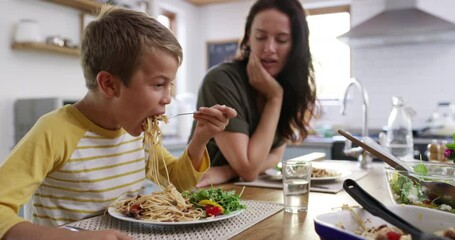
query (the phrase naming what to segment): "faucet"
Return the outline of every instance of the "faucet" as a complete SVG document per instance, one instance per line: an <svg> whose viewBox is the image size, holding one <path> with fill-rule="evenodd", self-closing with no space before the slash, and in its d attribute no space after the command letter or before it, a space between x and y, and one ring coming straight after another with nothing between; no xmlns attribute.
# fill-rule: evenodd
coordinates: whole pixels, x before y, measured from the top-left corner
<svg viewBox="0 0 455 240"><path fill-rule="evenodd" d="M355 85L361 93L362 97L362 119L361 117L362 125L362 137L368 136L368 105L369 107L368 99L368 95L366 90L360 82L354 78L351 78L345 91L344 96L342 102L340 114L345 115L346 109L347 97L351 88ZM365 169L371 167L371 163L373 158L372 155L360 147L352 148L352 141L346 140L345 144L344 151L343 151L345 155L350 156L357 157L360 168Z"/></svg>

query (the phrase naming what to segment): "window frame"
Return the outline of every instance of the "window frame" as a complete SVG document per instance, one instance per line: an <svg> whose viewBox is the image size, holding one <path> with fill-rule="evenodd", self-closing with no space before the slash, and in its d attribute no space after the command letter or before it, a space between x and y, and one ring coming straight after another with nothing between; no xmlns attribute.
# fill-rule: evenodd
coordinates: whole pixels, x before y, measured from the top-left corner
<svg viewBox="0 0 455 240"><path fill-rule="evenodd" d="M343 13L345 12L350 14L351 16L351 6L349 5L340 5L336 6L318 7L305 9L306 13L307 16L311 16L327 14L339 13ZM318 100L331 102L334 101L338 102L340 99L336 97L332 97L334 98L325 98L319 99L318 97ZM352 65L353 64L349 64L349 78L351 77L352 73ZM351 63L352 63L352 51L350 48L349 61Z"/></svg>
<svg viewBox="0 0 455 240"><path fill-rule="evenodd" d="M160 11L159 15L162 15L168 18L169 20L169 24L170 24L169 28L172 33L174 33L175 36L177 36L177 26L176 15L178 15L174 12L161 8ZM176 82L175 80L174 85L171 89L171 96L174 97L176 96L176 88L177 80Z"/></svg>

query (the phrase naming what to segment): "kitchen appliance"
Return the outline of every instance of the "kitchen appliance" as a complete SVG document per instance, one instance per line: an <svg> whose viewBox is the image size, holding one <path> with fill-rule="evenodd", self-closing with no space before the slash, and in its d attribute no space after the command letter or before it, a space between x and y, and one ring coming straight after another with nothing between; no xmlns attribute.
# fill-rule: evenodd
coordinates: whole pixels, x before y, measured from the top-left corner
<svg viewBox="0 0 455 240"><path fill-rule="evenodd" d="M53 98L38 98L18 99L14 104L14 117L15 139L16 143L20 141L24 135L28 132L39 118L43 115L47 113L57 109L67 104L74 104L77 100L69 98L51 97Z"/></svg>
<svg viewBox="0 0 455 240"><path fill-rule="evenodd" d="M455 24L431 13L423 9L419 3L423 1L411 0L384 0L382 8L383 10L376 15L357 25L352 27L350 31L338 37L338 39L345 42L352 47L359 47L375 45L389 45L407 43L418 43L434 41L452 42L455 41ZM357 8L365 7L360 5L365 4L363 0L353 0L351 7L351 12L355 12Z"/></svg>

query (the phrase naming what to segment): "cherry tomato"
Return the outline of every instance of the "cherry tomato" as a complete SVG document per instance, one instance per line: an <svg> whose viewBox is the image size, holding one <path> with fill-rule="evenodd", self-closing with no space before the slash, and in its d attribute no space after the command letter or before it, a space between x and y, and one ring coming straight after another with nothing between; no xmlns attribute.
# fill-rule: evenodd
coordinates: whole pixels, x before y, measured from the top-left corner
<svg viewBox="0 0 455 240"><path fill-rule="evenodd" d="M390 240L399 240L401 236L401 234L391 231L390 231L386 233L387 239Z"/></svg>
<svg viewBox="0 0 455 240"><path fill-rule="evenodd" d="M205 205L204 208L207 217L213 216L217 216L222 214L223 213L221 208L217 206L207 205Z"/></svg>

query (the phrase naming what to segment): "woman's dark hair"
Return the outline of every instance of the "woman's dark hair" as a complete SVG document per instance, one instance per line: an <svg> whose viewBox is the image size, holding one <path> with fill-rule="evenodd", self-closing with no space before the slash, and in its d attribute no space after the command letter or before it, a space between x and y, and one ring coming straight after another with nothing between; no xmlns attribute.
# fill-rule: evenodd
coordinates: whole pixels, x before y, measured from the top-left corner
<svg viewBox="0 0 455 240"><path fill-rule="evenodd" d="M309 45L309 30L304 9L298 0L258 0L251 8L246 21L244 37L240 43L240 54L236 59L246 63L249 57L250 49L248 42L251 32L252 23L257 14L268 9L276 9L289 17L291 27L292 43L292 47L288 57L287 62L283 69L276 78L283 88L284 92L282 108L278 125L278 135L292 141L298 141L304 139L308 134L307 126L315 110L316 90L312 60Z"/></svg>

